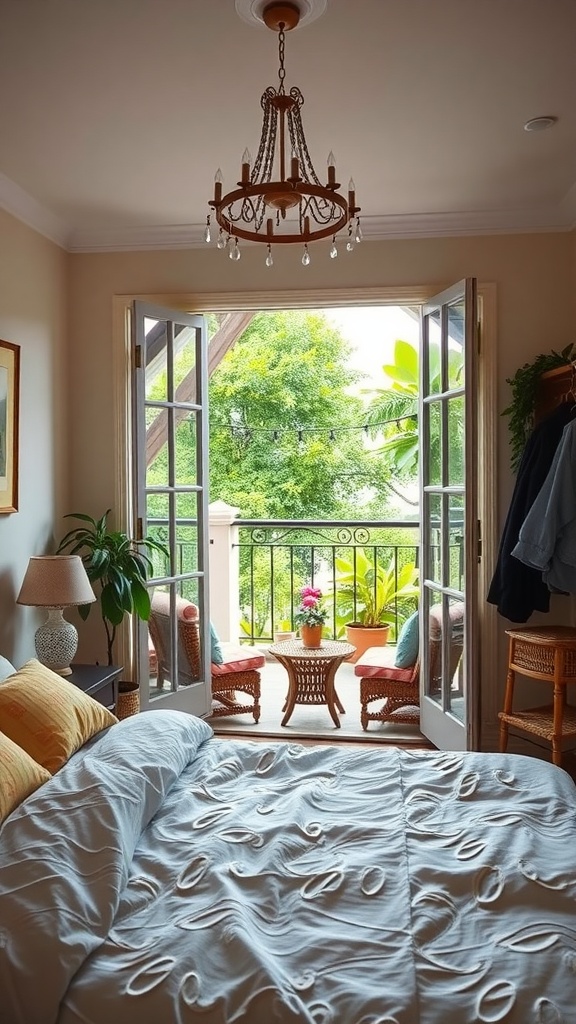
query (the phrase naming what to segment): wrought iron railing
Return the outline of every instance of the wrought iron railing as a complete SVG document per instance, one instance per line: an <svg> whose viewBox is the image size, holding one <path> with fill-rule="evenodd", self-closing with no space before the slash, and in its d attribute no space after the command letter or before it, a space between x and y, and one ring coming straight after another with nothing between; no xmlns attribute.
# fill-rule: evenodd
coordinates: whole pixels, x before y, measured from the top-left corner
<svg viewBox="0 0 576 1024"><path fill-rule="evenodd" d="M307 584L320 587L328 614L324 635L334 638L342 637L347 622L362 618L370 597L377 605L381 586L386 584L388 596L383 618L390 626L390 642L394 643L404 620L417 606L415 588L419 567L419 523L408 520L361 521L357 520L274 520L236 519L239 560L238 601L240 621L240 641L262 643L271 641L277 632L295 630L295 616L300 600L300 588ZM195 542L187 538L187 529L196 536L197 523L193 520L180 520L176 550L176 573L189 572L194 568ZM453 518L449 545L450 577L454 585L462 590L464 569L461 527ZM437 534L431 552L433 574L438 578L441 568L440 524L436 524ZM155 519L148 522L150 533L167 543L167 520ZM188 580L181 594L191 600L197 600L194 580ZM405 576L413 577L412 595L398 588ZM353 586L342 582L346 576L353 578ZM163 575L166 569L159 567L158 575Z"/></svg>
<svg viewBox="0 0 576 1024"><path fill-rule="evenodd" d="M417 576L419 544L419 524L412 521L395 521L311 520L295 521L237 519L236 524L239 530L240 596L242 639L258 642L271 641L277 631L295 629L294 617L300 601L300 588L308 584L320 587L328 613L324 634L335 638L344 634L345 622L363 618L367 602L378 604L385 587L390 599L383 610L393 643L404 619L417 605L416 595L406 596L397 593L403 576ZM353 575L354 587L343 581Z"/></svg>

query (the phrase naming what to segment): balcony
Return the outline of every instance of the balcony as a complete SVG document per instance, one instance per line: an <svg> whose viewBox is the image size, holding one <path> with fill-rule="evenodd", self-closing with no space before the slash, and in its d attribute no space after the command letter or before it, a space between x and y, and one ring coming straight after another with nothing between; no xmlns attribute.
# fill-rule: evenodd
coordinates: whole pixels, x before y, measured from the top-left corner
<svg viewBox="0 0 576 1024"><path fill-rule="evenodd" d="M422 741L419 731L412 726L391 727L391 723L372 723L365 734L360 725L359 679L354 674L354 664L343 663L338 670L335 685L346 710L341 729L336 729L325 706L297 706L287 727L280 726L287 687L286 671L267 651L280 632L296 632L295 614L300 602L300 588L305 585L319 586L329 615L323 632L326 639L346 639L346 622L362 619L370 603L377 605L389 629L389 643L394 646L404 620L417 608L417 588L402 588L407 572L415 582L419 560L419 522L409 521L250 520L237 518L235 509L219 501L210 506L210 616L221 639L258 646L268 657L262 673L262 719L257 727L249 715L216 720L217 732L251 735L299 736L364 739L385 738L387 742ZM463 573L462 548L456 533L448 556L456 575ZM182 596L195 601L195 580L187 579ZM177 553L181 567L188 566L190 556L183 541ZM386 599L382 608L382 580L386 580ZM148 524L161 531L163 524L156 522Z"/></svg>

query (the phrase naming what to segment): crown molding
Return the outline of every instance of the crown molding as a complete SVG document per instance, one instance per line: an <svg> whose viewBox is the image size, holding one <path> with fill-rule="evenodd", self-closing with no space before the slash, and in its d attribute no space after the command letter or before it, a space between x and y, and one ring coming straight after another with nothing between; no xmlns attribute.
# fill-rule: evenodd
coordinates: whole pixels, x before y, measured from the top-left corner
<svg viewBox="0 0 576 1024"><path fill-rule="evenodd" d="M360 218L365 241L503 234L557 232L570 231L576 222L576 187L574 193L574 216L570 216L570 210L562 206L555 209L504 211L493 211L470 213L410 214ZM100 229L72 232L68 241L69 252L97 252L203 248L206 244L203 237L205 225L190 225ZM255 245L259 243L242 242L243 246Z"/></svg>
<svg viewBox="0 0 576 1024"><path fill-rule="evenodd" d="M0 173L0 207L70 253L96 253L130 251L193 249L205 247L204 236L205 225L168 225L72 229L11 180ZM405 214L361 218L363 236L366 241L526 233L567 232L576 228L576 182L559 205L536 209L522 209L511 211L496 211Z"/></svg>
<svg viewBox="0 0 576 1024"><path fill-rule="evenodd" d="M10 214L62 248L67 249L68 245L69 230L63 222L13 181L4 175L0 173L0 207Z"/></svg>

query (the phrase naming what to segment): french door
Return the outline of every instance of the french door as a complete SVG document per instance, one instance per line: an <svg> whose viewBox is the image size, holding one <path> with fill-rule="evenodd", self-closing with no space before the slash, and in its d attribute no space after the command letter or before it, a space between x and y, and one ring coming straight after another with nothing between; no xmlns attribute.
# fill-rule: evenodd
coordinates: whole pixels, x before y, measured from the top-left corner
<svg viewBox="0 0 576 1024"><path fill-rule="evenodd" d="M479 730L478 583L479 537L478 514L477 335L478 325L476 281L469 278L427 301L421 309L421 342L419 415L420 431L421 524L420 721L420 729L439 749L479 749Z"/></svg>
<svg viewBox="0 0 576 1024"><path fill-rule="evenodd" d="M210 634L208 604L208 411L207 339L204 318L138 302L133 303L134 380L133 429L135 452L135 507L139 536L151 536L163 543L167 555L153 555L154 571L148 585L153 603L155 594L163 611L154 618L155 644L147 622L140 622L138 640L138 670L142 706L149 709L164 707L176 708L202 717L210 712ZM197 641L193 666L181 634L183 599L197 606Z"/></svg>

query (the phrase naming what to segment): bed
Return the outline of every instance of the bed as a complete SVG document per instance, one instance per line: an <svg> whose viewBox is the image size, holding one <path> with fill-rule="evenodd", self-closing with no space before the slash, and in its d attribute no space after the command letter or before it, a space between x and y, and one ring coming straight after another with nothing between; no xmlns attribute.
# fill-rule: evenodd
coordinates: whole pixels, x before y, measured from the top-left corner
<svg viewBox="0 0 576 1024"><path fill-rule="evenodd" d="M564 770L521 755L358 749L219 740L205 722L175 711L159 710L131 717L99 731L7 816L0 830L0 1018L3 1024L215 1024L240 1021L249 1024L471 1024L501 1021L511 1024L569 1024L576 1021L576 789Z"/></svg>

